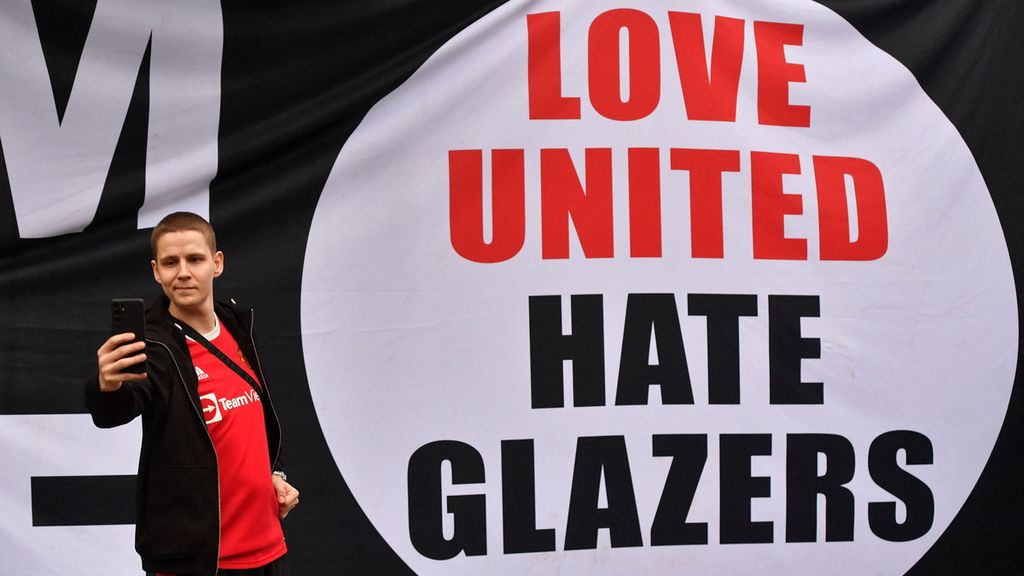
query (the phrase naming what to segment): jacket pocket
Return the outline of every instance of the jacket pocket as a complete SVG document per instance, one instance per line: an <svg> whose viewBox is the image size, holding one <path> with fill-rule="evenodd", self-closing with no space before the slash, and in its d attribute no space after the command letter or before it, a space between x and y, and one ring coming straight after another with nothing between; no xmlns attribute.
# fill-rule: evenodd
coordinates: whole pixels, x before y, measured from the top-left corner
<svg viewBox="0 0 1024 576"><path fill-rule="evenodd" d="M149 472L145 486L140 486L141 509L137 529L137 545L139 552L152 556L165 558L189 556L218 549L219 531L219 492L216 465L190 465L186 466L154 466Z"/></svg>

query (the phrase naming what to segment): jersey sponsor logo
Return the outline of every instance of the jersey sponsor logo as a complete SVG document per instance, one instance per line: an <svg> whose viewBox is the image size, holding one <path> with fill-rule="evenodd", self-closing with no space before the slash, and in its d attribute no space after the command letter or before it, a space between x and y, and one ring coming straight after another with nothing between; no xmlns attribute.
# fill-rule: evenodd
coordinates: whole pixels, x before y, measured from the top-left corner
<svg viewBox="0 0 1024 576"><path fill-rule="evenodd" d="M220 407L226 411L242 406L248 405L256 402L260 402L260 398L258 394L255 390L250 390L243 394L232 398L219 398L218 400Z"/></svg>
<svg viewBox="0 0 1024 576"><path fill-rule="evenodd" d="M205 421L207 425L221 421L223 418L216 395L214 393L211 393L200 396L201 405Z"/></svg>
<svg viewBox="0 0 1024 576"><path fill-rule="evenodd" d="M211 393L200 396L200 398L205 420L208 425L214 423L221 421L226 412L242 406L246 406L261 401L259 394L254 390L249 390L248 392L232 398L218 398L215 393Z"/></svg>

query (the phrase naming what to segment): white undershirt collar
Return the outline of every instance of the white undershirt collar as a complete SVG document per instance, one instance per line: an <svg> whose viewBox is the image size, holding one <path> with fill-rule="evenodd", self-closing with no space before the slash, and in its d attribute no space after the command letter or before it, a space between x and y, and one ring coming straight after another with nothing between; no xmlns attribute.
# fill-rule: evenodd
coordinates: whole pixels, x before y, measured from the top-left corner
<svg viewBox="0 0 1024 576"><path fill-rule="evenodd" d="M214 326L211 331L201 334L206 340L211 341L219 337L221 330L219 319L215 314L214 321ZM183 328L177 323L174 324L180 329ZM186 335L186 338L190 340L194 340Z"/></svg>

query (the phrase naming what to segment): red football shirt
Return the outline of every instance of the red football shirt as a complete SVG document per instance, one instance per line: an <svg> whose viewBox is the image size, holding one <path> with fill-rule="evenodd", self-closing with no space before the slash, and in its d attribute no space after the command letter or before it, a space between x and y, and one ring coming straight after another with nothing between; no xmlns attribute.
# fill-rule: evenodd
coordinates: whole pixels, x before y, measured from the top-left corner
<svg viewBox="0 0 1024 576"><path fill-rule="evenodd" d="M186 339L199 382L201 406L217 455L220 484L220 511L221 525L219 567L225 569L243 569L260 567L282 556L287 551L278 515L278 503L272 481L263 409L259 391L255 390L238 374L196 341ZM259 380L232 335L218 324L214 331L205 336L221 351L247 372L259 384Z"/></svg>

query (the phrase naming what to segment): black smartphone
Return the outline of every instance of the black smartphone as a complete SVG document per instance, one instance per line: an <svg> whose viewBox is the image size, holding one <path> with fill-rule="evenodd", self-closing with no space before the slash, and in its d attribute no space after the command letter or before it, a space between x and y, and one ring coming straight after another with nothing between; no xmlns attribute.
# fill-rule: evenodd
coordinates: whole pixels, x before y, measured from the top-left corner
<svg viewBox="0 0 1024 576"><path fill-rule="evenodd" d="M133 299L112 299L111 307L112 335L128 332L135 334L135 338L131 343L145 341L145 307L143 299L135 298ZM124 369L129 372L140 373L145 372L146 368L145 362L140 362Z"/></svg>

